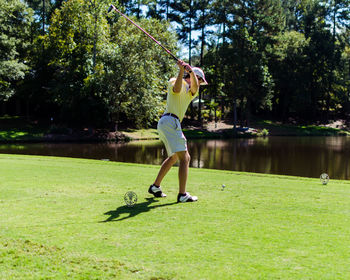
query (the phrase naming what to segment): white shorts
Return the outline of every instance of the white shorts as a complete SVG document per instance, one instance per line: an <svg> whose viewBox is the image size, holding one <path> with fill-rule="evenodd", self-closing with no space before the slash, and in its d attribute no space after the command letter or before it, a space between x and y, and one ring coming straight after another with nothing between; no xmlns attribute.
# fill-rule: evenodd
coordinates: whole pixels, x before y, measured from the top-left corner
<svg viewBox="0 0 350 280"><path fill-rule="evenodd" d="M180 122L178 119L171 116L164 116L159 120L157 128L159 135L160 140L164 143L169 157L173 155L177 152L183 151L187 151L187 141L182 131Z"/></svg>

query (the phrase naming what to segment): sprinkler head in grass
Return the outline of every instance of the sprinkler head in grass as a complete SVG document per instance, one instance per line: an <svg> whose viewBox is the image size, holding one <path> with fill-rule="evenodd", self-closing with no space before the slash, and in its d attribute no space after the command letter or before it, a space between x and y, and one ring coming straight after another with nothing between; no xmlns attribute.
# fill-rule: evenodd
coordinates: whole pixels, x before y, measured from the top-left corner
<svg viewBox="0 0 350 280"><path fill-rule="evenodd" d="M327 185L328 181L329 183L329 178L328 174L324 173L323 172L320 176L320 180L323 185Z"/></svg>
<svg viewBox="0 0 350 280"><path fill-rule="evenodd" d="M223 184L222 185L222 190L223 192L226 186Z"/></svg>
<svg viewBox="0 0 350 280"><path fill-rule="evenodd" d="M137 195L136 193L132 191L127 191L129 192L125 193L124 198L125 203L128 207L132 207L136 204L137 200Z"/></svg>

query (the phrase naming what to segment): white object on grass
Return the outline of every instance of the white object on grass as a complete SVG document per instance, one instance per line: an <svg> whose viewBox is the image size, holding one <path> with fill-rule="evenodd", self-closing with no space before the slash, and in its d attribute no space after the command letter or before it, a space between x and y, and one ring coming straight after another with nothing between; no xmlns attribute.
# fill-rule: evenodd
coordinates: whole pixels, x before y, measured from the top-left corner
<svg viewBox="0 0 350 280"><path fill-rule="evenodd" d="M320 176L320 180L323 185L327 185L327 184L329 181L329 175L325 173L322 173Z"/></svg>
<svg viewBox="0 0 350 280"><path fill-rule="evenodd" d="M137 195L136 193L132 191L128 191L124 196L124 200L127 206L131 207L135 205L137 201Z"/></svg>

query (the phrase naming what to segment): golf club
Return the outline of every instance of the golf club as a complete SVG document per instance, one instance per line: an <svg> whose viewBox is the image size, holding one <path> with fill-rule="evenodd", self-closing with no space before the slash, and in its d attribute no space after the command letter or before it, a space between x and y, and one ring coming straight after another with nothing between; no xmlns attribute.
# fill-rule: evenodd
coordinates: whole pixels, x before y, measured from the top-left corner
<svg viewBox="0 0 350 280"><path fill-rule="evenodd" d="M108 14L111 10L115 10L117 12L126 19L134 25L145 34L150 38L162 48L175 60L178 61L180 60L167 49L158 41L152 36L137 24L125 15L118 10L113 4L111 4L108 10Z"/></svg>

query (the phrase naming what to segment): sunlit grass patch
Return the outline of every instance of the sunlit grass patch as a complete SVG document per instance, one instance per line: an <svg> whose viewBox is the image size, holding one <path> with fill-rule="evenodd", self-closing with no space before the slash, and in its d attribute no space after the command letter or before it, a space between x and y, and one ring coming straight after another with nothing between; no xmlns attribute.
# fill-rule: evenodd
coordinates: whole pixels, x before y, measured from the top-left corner
<svg viewBox="0 0 350 280"><path fill-rule="evenodd" d="M194 279L227 279L348 279L350 275L348 267L350 239L349 217L350 213L350 185L347 181L331 180L326 187L318 179L190 168L188 190L199 197L198 203L177 204L177 167L173 168L163 182L163 189L168 195L166 199L151 198L146 190L160 168L156 166L89 160L0 154L0 208L0 279ZM138 203L133 207L126 207L122 197L130 189L138 194ZM222 184L227 186L222 190Z"/></svg>

